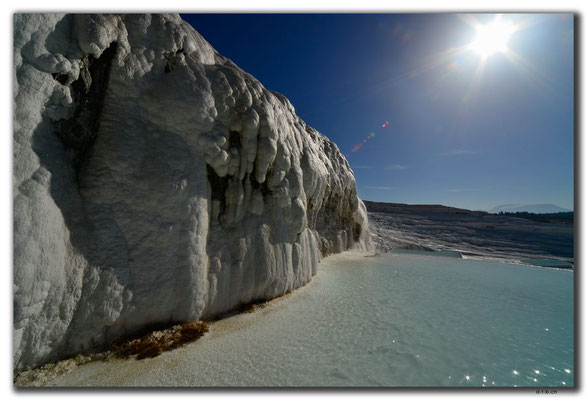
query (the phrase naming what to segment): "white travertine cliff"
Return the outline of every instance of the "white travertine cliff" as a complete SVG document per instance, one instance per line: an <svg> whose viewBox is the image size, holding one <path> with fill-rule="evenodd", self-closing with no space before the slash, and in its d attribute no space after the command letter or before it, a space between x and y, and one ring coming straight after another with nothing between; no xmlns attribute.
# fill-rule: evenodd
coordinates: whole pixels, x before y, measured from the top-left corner
<svg viewBox="0 0 587 400"><path fill-rule="evenodd" d="M14 22L14 365L17 371L96 347L149 325L209 318L248 302L280 296L308 282L316 272L320 257L352 248L369 248L366 208L357 196L354 175L335 144L304 123L284 95L266 90L256 79L216 52L195 30L176 15L86 15L16 14Z"/></svg>

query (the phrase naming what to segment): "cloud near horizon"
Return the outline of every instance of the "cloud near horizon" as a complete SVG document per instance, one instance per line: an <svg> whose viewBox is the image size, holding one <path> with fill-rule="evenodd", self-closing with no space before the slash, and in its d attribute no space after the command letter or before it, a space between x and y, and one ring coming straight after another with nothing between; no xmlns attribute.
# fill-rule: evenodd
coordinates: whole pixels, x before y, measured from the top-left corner
<svg viewBox="0 0 587 400"><path fill-rule="evenodd" d="M404 170L408 168L407 166L398 164L394 164L396 165L389 165L384 168L386 170L398 171L399 170Z"/></svg>
<svg viewBox="0 0 587 400"><path fill-rule="evenodd" d="M388 186L368 186L365 188L369 189L380 190L389 190L394 189L394 187Z"/></svg>

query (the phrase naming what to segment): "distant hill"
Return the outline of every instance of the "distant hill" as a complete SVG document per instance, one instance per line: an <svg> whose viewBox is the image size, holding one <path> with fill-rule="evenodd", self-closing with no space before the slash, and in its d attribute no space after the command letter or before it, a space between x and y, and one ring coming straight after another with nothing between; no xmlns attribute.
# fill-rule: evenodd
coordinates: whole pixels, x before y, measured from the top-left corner
<svg viewBox="0 0 587 400"><path fill-rule="evenodd" d="M381 212L385 213L404 212L429 213L442 214L458 214L481 215L485 215L488 213L484 211L474 211L442 205L433 205L393 203L375 202L364 200L363 201L366 207L369 212Z"/></svg>
<svg viewBox="0 0 587 400"><path fill-rule="evenodd" d="M563 223L565 224L574 222L574 211L557 211L549 213L544 212L512 211L501 211L488 213L484 211L475 211L441 205L419 205L396 203L375 202L363 200L368 212L379 213L424 215L428 216L455 215L458 219L458 215L472 217L481 217L510 218L508 217L522 218L538 222L551 223ZM558 210L566 210L559 207L551 205L535 205L538 206L551 206ZM505 205L501 207L506 207L515 205ZM541 210L549 209L545 207ZM497 207L492 210L498 209Z"/></svg>
<svg viewBox="0 0 587 400"><path fill-rule="evenodd" d="M523 212L540 214L545 213L569 212L573 210L571 210L559 207L553 204L504 204L495 207L488 211L491 213L507 212L508 213Z"/></svg>

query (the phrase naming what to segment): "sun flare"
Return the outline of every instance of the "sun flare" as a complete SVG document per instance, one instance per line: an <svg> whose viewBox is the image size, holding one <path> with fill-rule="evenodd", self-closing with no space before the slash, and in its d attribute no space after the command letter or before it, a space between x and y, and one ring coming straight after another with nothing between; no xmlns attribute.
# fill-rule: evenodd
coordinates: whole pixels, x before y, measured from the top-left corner
<svg viewBox="0 0 587 400"><path fill-rule="evenodd" d="M492 22L486 25L476 25L476 35L474 41L471 43L470 48L485 58L497 53L503 53L507 51L507 45L510 38L517 28L511 21L504 21L499 14Z"/></svg>

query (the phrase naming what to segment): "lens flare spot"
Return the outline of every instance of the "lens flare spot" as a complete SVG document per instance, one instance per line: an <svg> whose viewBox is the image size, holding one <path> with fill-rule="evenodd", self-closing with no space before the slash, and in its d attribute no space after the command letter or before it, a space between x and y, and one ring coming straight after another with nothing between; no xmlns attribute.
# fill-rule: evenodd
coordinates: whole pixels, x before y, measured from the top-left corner
<svg viewBox="0 0 587 400"><path fill-rule="evenodd" d="M446 69L450 71L455 70L457 68L457 64L456 61L453 61L447 65Z"/></svg>
<svg viewBox="0 0 587 400"><path fill-rule="evenodd" d="M357 144L353 146L352 151L349 153L345 154L345 157L348 158L352 155L351 154L356 152L361 149L362 146L369 140L375 137L375 132L371 132L367 134L367 135L362 141ZM389 125L389 121L385 121L381 126L383 127L387 127Z"/></svg>

